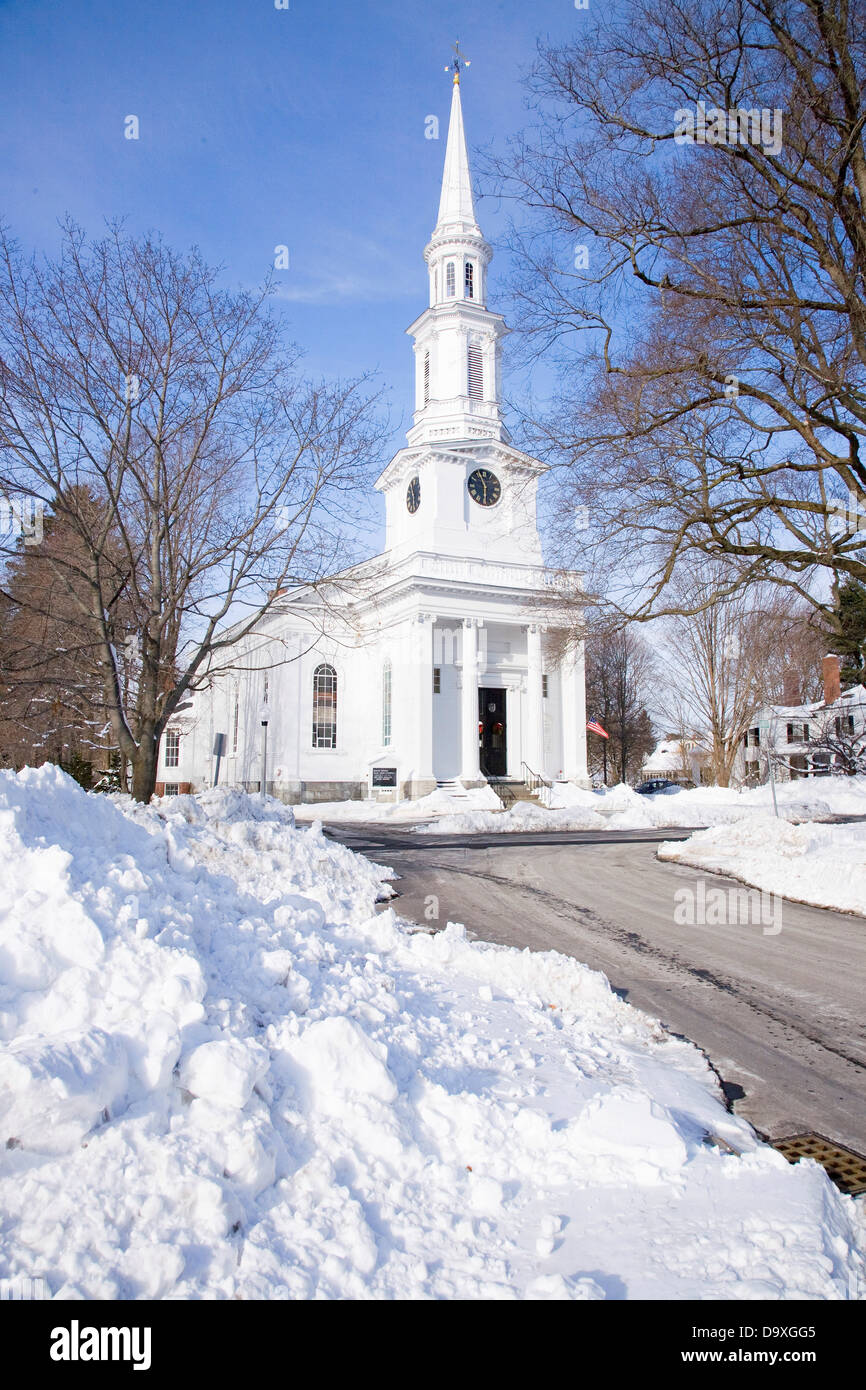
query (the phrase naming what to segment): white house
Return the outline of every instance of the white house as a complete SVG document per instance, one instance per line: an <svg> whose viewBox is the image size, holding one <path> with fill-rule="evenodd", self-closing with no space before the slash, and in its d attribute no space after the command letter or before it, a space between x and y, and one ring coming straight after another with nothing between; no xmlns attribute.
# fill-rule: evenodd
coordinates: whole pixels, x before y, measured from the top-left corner
<svg viewBox="0 0 866 1390"><path fill-rule="evenodd" d="M840 771L840 758L826 742L835 739L845 742L866 741L866 687L859 685L840 692L840 659L831 653L823 659L824 700L804 704L766 706L758 712L753 725L743 736L734 769L735 781L752 784L765 781L768 775L768 756L772 754L774 776L781 781L813 776L821 776Z"/></svg>
<svg viewBox="0 0 866 1390"><path fill-rule="evenodd" d="M573 599L581 594L580 575L545 570L536 519L536 490L544 465L513 447L502 417L500 371L504 319L486 306L491 252L476 219L456 72L438 220L424 254L428 272L428 305L407 331L415 342L415 413L406 443L375 482L386 502L385 552L315 591L298 590L278 603L238 652L237 674L219 677L167 731L161 748L157 791L198 790L214 784L221 741L219 782L256 791L261 786L265 753L262 710L267 714L267 790L289 802L381 796L419 796L451 778L472 786L494 779L524 780L532 773L587 784L583 651L579 645L557 656L556 595L561 587Z"/></svg>
<svg viewBox="0 0 866 1390"><path fill-rule="evenodd" d="M704 781L706 767L710 760L709 752L700 739L693 737L682 738L675 734L668 734L644 760L641 771L644 779L664 778L677 783L692 782L696 787Z"/></svg>

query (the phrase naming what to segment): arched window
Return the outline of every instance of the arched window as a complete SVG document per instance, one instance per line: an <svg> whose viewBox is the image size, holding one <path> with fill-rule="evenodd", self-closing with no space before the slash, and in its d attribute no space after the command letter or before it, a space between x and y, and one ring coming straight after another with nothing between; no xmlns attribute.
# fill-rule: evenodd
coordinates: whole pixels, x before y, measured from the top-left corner
<svg viewBox="0 0 866 1390"><path fill-rule="evenodd" d="M470 300L474 298L474 264L470 261L465 262L465 274L464 297Z"/></svg>
<svg viewBox="0 0 866 1390"><path fill-rule="evenodd" d="M430 397L430 354L428 350L424 357L424 366L423 370L424 374L423 390L424 394L424 404L429 403Z"/></svg>
<svg viewBox="0 0 866 1390"><path fill-rule="evenodd" d="M481 347L470 345L468 349L468 396L477 399L483 399L483 368Z"/></svg>
<svg viewBox="0 0 866 1390"><path fill-rule="evenodd" d="M392 735L392 668L390 660L386 660L383 667L382 678L382 746L390 746Z"/></svg>
<svg viewBox="0 0 866 1390"><path fill-rule="evenodd" d="M454 297L456 292L456 283L455 266L454 262L448 262L446 266L446 297Z"/></svg>
<svg viewBox="0 0 866 1390"><path fill-rule="evenodd" d="M337 673L330 664L321 664L315 668L313 676L313 701L312 746L316 748L337 748Z"/></svg>

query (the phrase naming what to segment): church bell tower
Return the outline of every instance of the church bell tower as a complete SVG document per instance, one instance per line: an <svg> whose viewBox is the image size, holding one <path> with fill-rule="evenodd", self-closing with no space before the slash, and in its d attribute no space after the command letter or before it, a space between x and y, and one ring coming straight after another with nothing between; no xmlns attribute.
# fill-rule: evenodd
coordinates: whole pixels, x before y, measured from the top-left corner
<svg viewBox="0 0 866 1390"><path fill-rule="evenodd" d="M438 218L424 255L429 275L429 306L407 331L415 339L415 421L407 436L410 444L460 438L509 440L499 407L501 341L508 331L501 316L487 310L487 273L493 250L484 238L476 218L462 112L460 79L461 61L455 58L449 129Z"/></svg>
<svg viewBox="0 0 866 1390"><path fill-rule="evenodd" d="M536 521L536 482L546 466L513 448L500 405L502 341L509 332L502 316L487 308L488 267L493 253L477 221L463 119L460 76L466 64L457 45L454 59L451 110L437 222L424 252L428 275L428 304L406 331L414 339L415 407L406 447L398 453L375 484L386 496L386 551L396 556L414 551L449 557L534 565L543 563Z"/></svg>

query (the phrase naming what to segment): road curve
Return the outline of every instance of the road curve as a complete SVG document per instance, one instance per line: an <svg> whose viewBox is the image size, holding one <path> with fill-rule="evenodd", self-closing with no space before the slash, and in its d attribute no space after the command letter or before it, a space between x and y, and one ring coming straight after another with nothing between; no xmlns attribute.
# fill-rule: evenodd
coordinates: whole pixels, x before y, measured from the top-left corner
<svg viewBox="0 0 866 1390"><path fill-rule="evenodd" d="M604 972L618 993L703 1049L719 1073L735 1109L771 1139L812 1129L866 1154L866 1028L864 1002L866 971L866 919L784 901L778 934L765 934L761 924L690 926L674 922L674 892L704 877L708 887L738 887L735 881L655 859L658 841L685 838L691 831L552 832L455 836L416 834L408 827L336 824L327 833L378 861L392 865L398 875L396 910L411 920L431 926L430 911L439 908L432 926L461 921L478 938L533 950L556 949Z"/></svg>

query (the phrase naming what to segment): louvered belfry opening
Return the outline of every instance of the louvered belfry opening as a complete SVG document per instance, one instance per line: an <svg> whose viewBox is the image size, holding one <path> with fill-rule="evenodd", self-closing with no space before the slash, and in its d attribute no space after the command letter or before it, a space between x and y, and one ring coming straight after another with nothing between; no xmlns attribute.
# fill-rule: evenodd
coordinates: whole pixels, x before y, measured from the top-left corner
<svg viewBox="0 0 866 1390"><path fill-rule="evenodd" d="M479 347L470 345L468 349L468 393L471 398L478 399L483 399L483 368L482 353Z"/></svg>

